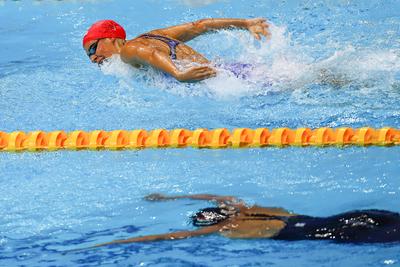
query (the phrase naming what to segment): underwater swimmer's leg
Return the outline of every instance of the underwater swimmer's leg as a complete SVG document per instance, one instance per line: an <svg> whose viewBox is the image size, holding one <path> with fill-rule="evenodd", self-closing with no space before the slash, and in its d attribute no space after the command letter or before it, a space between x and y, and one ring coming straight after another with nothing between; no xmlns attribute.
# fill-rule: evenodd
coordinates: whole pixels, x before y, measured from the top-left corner
<svg viewBox="0 0 400 267"><path fill-rule="evenodd" d="M286 227L273 239L286 240L318 240L323 239L337 242L358 243L398 242L400 242L400 214L383 210L361 210L348 212L324 218L319 217L301 216L289 217Z"/></svg>

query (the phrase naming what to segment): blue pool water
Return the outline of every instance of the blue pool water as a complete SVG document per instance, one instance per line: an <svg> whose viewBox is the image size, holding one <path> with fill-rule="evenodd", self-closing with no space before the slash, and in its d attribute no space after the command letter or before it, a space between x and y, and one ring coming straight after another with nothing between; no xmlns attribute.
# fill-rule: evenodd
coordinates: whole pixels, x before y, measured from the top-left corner
<svg viewBox="0 0 400 267"><path fill-rule="evenodd" d="M137 1L0 1L0 107L0 131L65 130L184 128L289 127L390 126L400 128L400 3L396 1L349 2L345 1L233 1L157 0ZM181 194L204 193L238 196L250 204L283 207L296 213L317 216L326 216L350 210L376 208L399 212L400 178L400 147L353 147L349 148L310 148L219 150L170 149L166 150L32 153L0 153L0 266L86 266L110 265L127 266L266 266L383 266L400 264L400 244L347 245L316 241L291 242L268 240L232 240L216 235L169 242L142 243L68 252L116 239L181 230L195 229L188 222L189 215L210 203L185 200L156 203L145 202L142 198L149 193ZM154 71L139 72L123 65L116 57L100 69L89 62L81 46L82 34L97 19L114 19L124 26L130 38L149 30L207 17L261 17L270 18L272 37L270 42L256 43L246 31L224 31L200 37L188 43L209 58L220 63L243 62L258 66L251 76L244 81L221 69L217 77L198 84L179 84Z"/></svg>

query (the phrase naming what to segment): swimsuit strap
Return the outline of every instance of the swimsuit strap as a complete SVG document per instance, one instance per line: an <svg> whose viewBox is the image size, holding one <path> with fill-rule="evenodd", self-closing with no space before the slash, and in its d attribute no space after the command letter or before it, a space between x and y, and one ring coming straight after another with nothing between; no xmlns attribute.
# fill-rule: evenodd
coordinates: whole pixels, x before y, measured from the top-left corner
<svg viewBox="0 0 400 267"><path fill-rule="evenodd" d="M176 48L181 42L178 41L164 36L152 34L142 34L144 35L140 35L138 38L142 37L144 38L155 39L161 41L165 43L169 46L170 50L170 55L171 59L175 59L177 58L176 53Z"/></svg>

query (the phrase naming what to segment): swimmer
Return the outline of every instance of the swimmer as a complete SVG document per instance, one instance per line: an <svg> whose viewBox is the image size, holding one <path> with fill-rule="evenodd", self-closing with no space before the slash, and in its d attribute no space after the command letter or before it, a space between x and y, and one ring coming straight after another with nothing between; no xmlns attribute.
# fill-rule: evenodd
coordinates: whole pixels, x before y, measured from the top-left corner
<svg viewBox="0 0 400 267"><path fill-rule="evenodd" d="M269 38L269 26L265 19L261 18L253 19L206 19L166 28L153 30L149 32L142 34L131 40L126 40L126 34L124 29L114 21L110 20L104 20L98 21L91 26L83 38L83 47L91 61L94 63L101 64L106 59L118 53L122 61L134 67L139 68L146 66L150 66L172 76L179 81L184 82L195 82L216 76L216 71L209 60L189 46L185 43L196 37L211 31L225 29L241 29L248 30L257 40L261 40L262 36ZM189 63L187 68L180 68L175 64L177 60L181 62ZM237 65L233 67L233 72L238 72Z"/></svg>
<svg viewBox="0 0 400 267"><path fill-rule="evenodd" d="M192 224L199 229L192 231L182 231L170 233L137 237L100 244L94 247L114 244L163 240L174 240L217 233L230 238L254 239L267 238L278 240L328 240L341 243L367 243L400 242L400 214L388 211L372 209L351 211L327 217L313 217L291 213L282 208L254 206L248 206L242 201L234 197L203 194L178 196L166 196L159 194L151 194L144 198L149 201L163 201L181 199L206 200L216 202L216 207L203 208L191 216Z"/></svg>

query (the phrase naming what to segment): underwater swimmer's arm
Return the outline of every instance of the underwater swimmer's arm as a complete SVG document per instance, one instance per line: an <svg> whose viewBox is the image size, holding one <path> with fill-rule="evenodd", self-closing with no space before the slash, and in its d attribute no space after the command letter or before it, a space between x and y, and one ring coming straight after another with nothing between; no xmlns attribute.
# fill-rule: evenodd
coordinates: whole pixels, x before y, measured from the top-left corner
<svg viewBox="0 0 400 267"><path fill-rule="evenodd" d="M121 51L120 55L122 60L126 63L130 64L134 66L138 64L145 65L149 65L171 75L179 81L184 82L194 82L203 80L212 77L216 75L216 71L208 66L202 66L194 67L181 71L177 68L170 58L170 56L160 51L150 47L145 47L140 45L134 44L127 44Z"/></svg>
<svg viewBox="0 0 400 267"><path fill-rule="evenodd" d="M156 194L151 194L146 196L144 199L150 201L161 201L170 200L183 199L204 200L211 201L215 201L220 203L235 204L241 203L241 201L235 197L231 196L221 196L209 194L195 194L191 195L171 196L167 196L160 194L154 193Z"/></svg>
<svg viewBox="0 0 400 267"><path fill-rule="evenodd" d="M212 225L214 226L204 227L194 231L180 231L172 233L153 235L144 236L131 238L127 239L117 240L109 242L96 245L94 247L106 246L107 245L120 244L138 242L145 242L163 240L172 240L189 238L191 237L204 235L211 234L215 232L218 232L221 228L221 226L216 225Z"/></svg>
<svg viewBox="0 0 400 267"><path fill-rule="evenodd" d="M175 26L163 29L157 29L149 33L167 36L185 42L189 41L198 36L202 34L206 33L210 31L223 29L232 28L246 29L251 32L256 39L260 40L262 35L268 38L270 34L268 30L269 26L265 18L245 19L219 18L221 19L204 19L193 22Z"/></svg>

